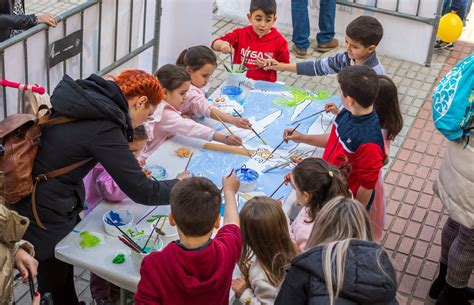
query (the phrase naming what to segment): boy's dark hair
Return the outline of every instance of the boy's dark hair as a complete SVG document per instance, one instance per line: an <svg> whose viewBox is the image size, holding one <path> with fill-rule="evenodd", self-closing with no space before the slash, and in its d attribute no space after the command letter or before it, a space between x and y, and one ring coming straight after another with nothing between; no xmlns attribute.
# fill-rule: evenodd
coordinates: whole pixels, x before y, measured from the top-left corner
<svg viewBox="0 0 474 305"><path fill-rule="evenodd" d="M178 227L186 236L195 237L203 236L212 230L219 215L221 204L221 192L211 180L201 177L192 177L178 182L173 188L170 195L171 212L175 220Z"/></svg>
<svg viewBox="0 0 474 305"><path fill-rule="evenodd" d="M264 15L276 15L276 8L277 10L276 1L274 0L251 0L250 6L250 10L249 10L251 14L256 11L260 9L261 10L266 14Z"/></svg>
<svg viewBox="0 0 474 305"><path fill-rule="evenodd" d="M351 96L362 108L368 108L373 105L378 94L379 90L379 82L378 77L374 70L368 66L364 65L356 65L352 66L349 66L345 68L338 73L337 77L342 93L344 97Z"/></svg>
<svg viewBox="0 0 474 305"><path fill-rule="evenodd" d="M155 73L155 75L159 81L162 87L169 91L179 88L184 82L192 80L190 76L184 67L171 64L166 64L158 69Z"/></svg>
<svg viewBox="0 0 474 305"><path fill-rule="evenodd" d="M148 140L148 136L145 128L144 125L137 126L139 127L134 128L133 133L133 140L136 141L144 140Z"/></svg>
<svg viewBox="0 0 474 305"><path fill-rule="evenodd" d="M349 24L346 28L346 32L347 36L353 40L360 43L365 47L373 45L377 46L381 40L383 36L383 28L379 21L375 18L370 16L360 16L355 19L349 23Z"/></svg>
<svg viewBox="0 0 474 305"><path fill-rule="evenodd" d="M387 130L387 139L394 140L395 138L403 128L403 120L400 109L397 88L394 82L387 75L378 75L379 83L379 92L374 104L375 110L379 118L381 128Z"/></svg>
<svg viewBox="0 0 474 305"><path fill-rule="evenodd" d="M190 67L194 71L198 70L207 64L211 64L212 65L217 66L217 57L213 51L209 47L202 45L191 47L182 51L177 60L175 64L179 66Z"/></svg>

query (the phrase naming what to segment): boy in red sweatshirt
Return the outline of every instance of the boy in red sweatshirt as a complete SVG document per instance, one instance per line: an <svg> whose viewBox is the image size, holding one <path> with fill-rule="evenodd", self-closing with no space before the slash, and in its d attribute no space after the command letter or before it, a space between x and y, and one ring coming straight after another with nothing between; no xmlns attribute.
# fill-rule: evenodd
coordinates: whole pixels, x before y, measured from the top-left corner
<svg viewBox="0 0 474 305"><path fill-rule="evenodd" d="M224 225L212 240L211 235L214 228L218 228L220 223L221 192L210 180L200 177L195 177L183 180L175 185L170 196L171 211L170 215L170 223L178 227L179 240L171 243L160 252L153 253L145 257L142 263L140 272L141 277L135 297L135 305L161 304L178 305L198 304L206 305L213 304L218 305L229 304L229 294L233 270L240 256L242 243L239 225L239 217L235 200L235 196L240 184L235 174L228 177L223 177L223 189L225 201Z"/></svg>
<svg viewBox="0 0 474 305"><path fill-rule="evenodd" d="M290 57L287 40L273 26L276 20L276 4L275 0L252 0L250 6L250 11L247 16L250 25L242 28L238 28L220 38L215 39L211 46L213 50L229 54L233 54L233 61L234 65L240 65L244 56L246 60L245 68L249 70L246 75L250 79L274 82L277 80L277 71L263 70L263 66L257 65L257 58L272 58L280 62L289 63Z"/></svg>
<svg viewBox="0 0 474 305"><path fill-rule="evenodd" d="M348 168L348 184L355 198L369 210L375 198L375 188L385 157L384 142L379 120L373 106L379 90L379 84L377 76L373 69L365 65L358 65L346 67L338 73L338 81L340 86L341 100L344 107L337 116L330 134L316 135L307 135L288 129L284 131L284 139L325 148L323 159L331 164ZM326 111L332 111L333 104L326 104Z"/></svg>

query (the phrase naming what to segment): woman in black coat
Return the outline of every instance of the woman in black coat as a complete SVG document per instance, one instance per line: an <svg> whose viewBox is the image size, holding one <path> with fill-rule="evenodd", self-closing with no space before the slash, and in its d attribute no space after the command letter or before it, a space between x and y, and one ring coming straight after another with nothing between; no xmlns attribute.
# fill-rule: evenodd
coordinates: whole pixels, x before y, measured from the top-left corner
<svg viewBox="0 0 474 305"><path fill-rule="evenodd" d="M54 27L58 24L55 17L49 14L44 14L36 16L33 14L25 15L24 0L0 0L0 42L4 41L13 36L20 33L22 30L26 30L39 23L44 23Z"/></svg>
<svg viewBox="0 0 474 305"><path fill-rule="evenodd" d="M76 120L65 124L44 127L33 171L33 177L91 158L90 162L62 176L39 183L36 192L36 203L40 224L34 218L31 197L25 198L13 206L17 211L30 219L31 223L24 237L34 245L39 266L38 274L39 292L52 292L55 305L75 305L79 304L74 288L73 267L54 258L54 246L69 233L79 221L79 213L84 209L84 186L82 180L99 161L123 191L135 202L147 205L157 205L168 204L170 191L178 179L159 182L149 180L130 150L128 144L132 139L134 128L144 123L147 117L153 113L163 96L162 90L156 78L146 72L138 70L128 70L119 75L114 81L106 80L96 75L92 75L87 79L75 81L66 75L55 89L51 97L53 109L53 117L64 116ZM183 173L180 177L185 178L189 174Z"/></svg>

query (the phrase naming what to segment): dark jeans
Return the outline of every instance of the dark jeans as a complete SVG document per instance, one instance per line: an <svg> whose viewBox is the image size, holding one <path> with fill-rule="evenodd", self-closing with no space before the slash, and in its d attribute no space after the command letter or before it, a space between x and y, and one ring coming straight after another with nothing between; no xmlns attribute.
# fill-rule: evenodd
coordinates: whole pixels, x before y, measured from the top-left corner
<svg viewBox="0 0 474 305"><path fill-rule="evenodd" d="M292 40L299 49L305 50L309 47L310 23L308 13L308 0L291 0L291 7L293 31ZM336 8L336 0L320 0L319 25L319 31L316 38L318 44L326 44L334 38L335 32L334 27ZM310 0L313 1L317 0Z"/></svg>
<svg viewBox="0 0 474 305"><path fill-rule="evenodd" d="M468 1L466 0L444 0L442 14L443 15L452 11L455 11L459 16L463 21L466 17L466 13Z"/></svg>
<svg viewBox="0 0 474 305"><path fill-rule="evenodd" d="M56 259L57 258L52 258L43 261L39 261L38 274L38 289L41 294L48 292L52 293L54 305L79 305L79 303L74 284L74 275L73 266Z"/></svg>
<svg viewBox="0 0 474 305"><path fill-rule="evenodd" d="M90 285L91 295L94 300L107 299L111 297L111 288L112 284L91 272L90 275Z"/></svg>

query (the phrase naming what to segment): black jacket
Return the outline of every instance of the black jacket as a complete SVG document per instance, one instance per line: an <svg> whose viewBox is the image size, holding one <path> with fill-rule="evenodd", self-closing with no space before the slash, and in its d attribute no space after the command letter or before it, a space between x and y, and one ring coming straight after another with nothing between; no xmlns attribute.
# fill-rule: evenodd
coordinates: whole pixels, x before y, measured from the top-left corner
<svg viewBox="0 0 474 305"><path fill-rule="evenodd" d="M72 230L78 220L78 215L84 208L84 186L82 180L99 161L119 186L133 201L147 205L155 205L168 204L170 192L177 180L158 182L147 179L128 146L127 136L132 129L128 109L128 102L117 85L94 74L87 79L75 81L66 75L55 89L51 98L55 116L64 116L77 119L67 124L44 127L40 147L33 169L33 176L48 172L93 157L94 160L67 174L39 183L37 189L36 200L40 219L47 228L46 232L37 226L32 216L31 197L26 198L13 206L19 213L30 218L31 223L24 238L34 244L37 256L41 260L52 256L55 245Z"/></svg>
<svg viewBox="0 0 474 305"><path fill-rule="evenodd" d="M393 305L398 304L395 298L397 287L395 271L385 252L380 246L372 242L355 240L350 243L346 259L344 281L343 288L335 304L340 305L368 304L372 305ZM275 302L275 305L330 304L326 286L322 263L323 247L319 246L305 252L294 259ZM383 272L379 267L377 263L378 256Z"/></svg>
<svg viewBox="0 0 474 305"><path fill-rule="evenodd" d="M37 24L37 19L34 14L28 15L13 15L12 13L15 0L0 0L0 42L4 41L10 37L11 30L25 30L30 28ZM24 1L23 3L23 9L24 7Z"/></svg>

